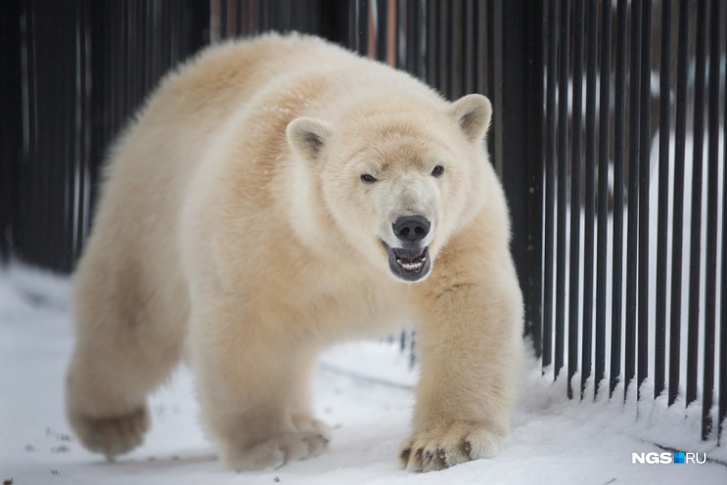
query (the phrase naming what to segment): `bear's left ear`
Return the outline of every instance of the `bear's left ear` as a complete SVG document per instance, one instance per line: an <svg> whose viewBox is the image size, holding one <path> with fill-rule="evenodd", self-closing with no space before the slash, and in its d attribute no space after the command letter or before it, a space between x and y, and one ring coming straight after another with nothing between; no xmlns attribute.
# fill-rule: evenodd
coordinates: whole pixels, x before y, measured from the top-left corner
<svg viewBox="0 0 727 485"><path fill-rule="evenodd" d="M300 117L291 121L287 126L286 131L286 135L288 142L296 153L304 159L314 162L317 161L331 131L329 127L323 121L305 117Z"/></svg>
<svg viewBox="0 0 727 485"><path fill-rule="evenodd" d="M468 139L472 141L478 141L483 138L488 128L491 119L492 109L490 101L485 96L477 94L471 94L463 97L453 103L450 109L451 116L455 119Z"/></svg>

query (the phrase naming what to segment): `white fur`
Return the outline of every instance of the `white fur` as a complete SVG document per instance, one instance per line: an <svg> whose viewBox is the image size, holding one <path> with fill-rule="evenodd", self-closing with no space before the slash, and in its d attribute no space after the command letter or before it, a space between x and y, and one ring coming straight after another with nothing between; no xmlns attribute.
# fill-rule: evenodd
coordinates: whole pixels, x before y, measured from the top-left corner
<svg viewBox="0 0 727 485"><path fill-rule="evenodd" d="M149 424L145 397L166 379L187 348L196 377L203 421L224 462L234 470L260 469L315 455L325 450L331 432L311 414L308 384L318 351L334 342L392 331L392 323L410 317L417 325L421 373L411 433L399 452L402 466L420 472L497 454L508 434L508 414L518 379L521 355L522 301L509 250L509 220L502 191L482 145L492 109L484 96L472 95L450 104L410 76L311 37L268 35L252 41L232 42L212 47L167 77L112 150L92 232L75 275L75 316L78 337L67 380L67 408L70 421L84 446L112 457L139 445ZM428 246L432 270L418 281L408 284L392 273L383 241L393 248L398 242L391 225L398 217L419 214L432 223L423 244ZM363 172L376 177L376 183L362 183ZM441 178L431 175L436 165L445 167Z"/></svg>

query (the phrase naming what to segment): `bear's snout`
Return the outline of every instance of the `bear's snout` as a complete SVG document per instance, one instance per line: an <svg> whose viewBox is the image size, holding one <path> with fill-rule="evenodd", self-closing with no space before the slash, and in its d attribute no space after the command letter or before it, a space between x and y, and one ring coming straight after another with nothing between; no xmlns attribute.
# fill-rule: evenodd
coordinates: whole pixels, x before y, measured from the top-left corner
<svg viewBox="0 0 727 485"><path fill-rule="evenodd" d="M411 247L419 244L429 233L431 226L430 221L423 216L419 215L410 215L406 216L401 216L392 224L393 232L398 239L405 244L405 247Z"/></svg>

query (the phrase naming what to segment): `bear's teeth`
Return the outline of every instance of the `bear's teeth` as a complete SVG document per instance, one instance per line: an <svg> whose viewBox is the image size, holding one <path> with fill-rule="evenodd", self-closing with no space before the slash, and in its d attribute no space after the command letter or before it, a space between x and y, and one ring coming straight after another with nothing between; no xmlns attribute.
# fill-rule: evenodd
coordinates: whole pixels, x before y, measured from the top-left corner
<svg viewBox="0 0 727 485"><path fill-rule="evenodd" d="M416 262L408 263L405 262L400 259L397 259L397 263L404 269L408 271L417 270L421 269L424 263L425 262L421 259Z"/></svg>

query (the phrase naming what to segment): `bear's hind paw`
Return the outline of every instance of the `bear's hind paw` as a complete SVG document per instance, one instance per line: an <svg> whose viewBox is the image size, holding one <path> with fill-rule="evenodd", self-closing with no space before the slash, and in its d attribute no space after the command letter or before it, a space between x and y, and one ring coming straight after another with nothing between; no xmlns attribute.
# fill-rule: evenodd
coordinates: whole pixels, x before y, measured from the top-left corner
<svg viewBox="0 0 727 485"><path fill-rule="evenodd" d="M271 439L238 452L222 449L222 460L232 469L239 472L244 471L260 470L268 468L279 468L291 461L303 460L317 456L327 449L330 439L326 434L316 431L306 431L302 432L295 432Z"/></svg>
<svg viewBox="0 0 727 485"><path fill-rule="evenodd" d="M150 425L148 408L144 405L122 416L104 417L92 417L77 413L70 413L69 417L73 427L82 444L91 451L102 453L111 461L117 456L126 453L141 444L144 436Z"/></svg>

